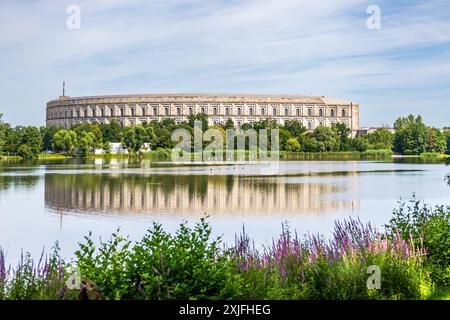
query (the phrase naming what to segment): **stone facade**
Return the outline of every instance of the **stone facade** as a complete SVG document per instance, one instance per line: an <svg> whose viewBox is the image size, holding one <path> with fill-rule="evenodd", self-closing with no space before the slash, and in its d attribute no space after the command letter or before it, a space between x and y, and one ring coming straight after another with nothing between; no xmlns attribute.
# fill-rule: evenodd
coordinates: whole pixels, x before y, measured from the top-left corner
<svg viewBox="0 0 450 320"><path fill-rule="evenodd" d="M312 130L319 125L331 126L332 123L342 122L352 129L352 136L356 135L359 125L359 104L353 102L334 99L323 96L275 95L208 94L153 94L143 95L115 95L109 96L75 97L61 96L58 100L54 100L47 103L46 118L46 126L57 125L68 128L77 123L90 122L107 123L113 119L117 119L124 125L132 125L167 118L172 118L177 122L183 122L190 114L207 113L210 124L225 123L230 117L237 127L263 119L270 118L282 124L287 120L296 119L303 123L308 130Z"/></svg>

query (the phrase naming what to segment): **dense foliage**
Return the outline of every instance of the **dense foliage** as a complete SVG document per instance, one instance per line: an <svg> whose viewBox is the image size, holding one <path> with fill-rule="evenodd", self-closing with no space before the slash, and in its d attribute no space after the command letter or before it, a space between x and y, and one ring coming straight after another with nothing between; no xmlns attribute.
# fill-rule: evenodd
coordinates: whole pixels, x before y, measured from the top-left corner
<svg viewBox="0 0 450 320"><path fill-rule="evenodd" d="M397 119L394 126L396 131L395 133L394 146L396 152L403 154L420 154L426 152L436 152L440 153L446 151L449 134L446 132L442 132L438 129L428 127L424 124L420 115L415 118L412 114L406 117L401 117Z"/></svg>
<svg viewBox="0 0 450 320"><path fill-rule="evenodd" d="M421 203L418 200L414 199L407 204L403 202L398 209L394 211L393 217L387 227L393 235L397 233L404 237L410 237L414 244L427 248L427 264L434 270L433 275L434 279L438 284L450 286L450 207L440 206L432 207Z"/></svg>
<svg viewBox="0 0 450 320"><path fill-rule="evenodd" d="M74 261L65 262L60 258L57 250L48 258L36 263L26 254L15 269L7 267L3 253L0 249L0 299L74 299L83 298L84 283L91 283L98 292L97 297L107 299L422 299L429 298L436 289L444 288L450 278L449 227L450 208L440 206L432 208L413 199L411 207L403 204L397 209L385 232L379 232L370 225L354 219L336 223L332 237L306 235L301 238L284 226L281 235L268 246L257 249L244 230L231 248L224 247L219 238L214 238L209 224L203 219L192 228L183 223L175 234L171 234L163 230L159 223L154 225L141 240L134 242L116 232L108 241L97 243L89 234L80 245ZM68 288L67 279L73 273L69 270L80 270L81 290ZM374 266L380 269L379 288L367 286Z"/></svg>
<svg viewBox="0 0 450 320"><path fill-rule="evenodd" d="M161 121L154 121L125 128L118 120L112 120L109 124L89 123L78 124L69 129L54 126L37 128L32 126L24 127L12 127L0 119L0 154L13 155L18 155L24 158L34 158L42 152L54 152L69 155L78 154L84 156L92 154L95 149L104 149L108 154L110 143L119 142L133 154L149 150L171 149L177 143L172 140L172 132L179 128L187 129L193 136L195 121L200 121L203 132L210 128L218 129L225 137L225 130L236 128L231 118L226 123L209 126L207 116L203 114L196 114L188 117L187 121L176 124L174 119L168 118ZM394 151L401 154L441 153L450 149L450 130L442 131L425 125L420 117L409 116L398 118L395 124L395 135L386 127L382 127L369 134L352 138L350 129L344 123L336 123L330 127L318 126L312 131L308 132L304 125L297 120L290 120L281 125L271 119L265 119L252 123L244 123L236 136L244 135L249 129L253 129L257 132L261 129L273 130L279 128L279 142L281 151L296 152L362 152L375 150ZM210 143L204 140L203 147ZM248 148L248 136L245 144Z"/></svg>

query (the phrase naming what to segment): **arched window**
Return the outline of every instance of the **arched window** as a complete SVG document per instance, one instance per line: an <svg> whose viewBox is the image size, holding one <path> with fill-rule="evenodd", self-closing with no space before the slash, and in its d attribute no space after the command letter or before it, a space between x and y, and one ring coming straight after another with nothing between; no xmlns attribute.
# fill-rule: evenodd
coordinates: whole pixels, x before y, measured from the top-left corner
<svg viewBox="0 0 450 320"><path fill-rule="evenodd" d="M230 112L228 107L226 107L225 110L225 115L228 116L229 116Z"/></svg>
<svg viewBox="0 0 450 320"><path fill-rule="evenodd" d="M133 118L135 115L135 110L136 109L132 108L130 110L130 114Z"/></svg>
<svg viewBox="0 0 450 320"><path fill-rule="evenodd" d="M308 122L308 130L312 130L312 122Z"/></svg>
<svg viewBox="0 0 450 320"><path fill-rule="evenodd" d="M124 115L124 108L120 108L120 116L123 117Z"/></svg>
<svg viewBox="0 0 450 320"><path fill-rule="evenodd" d="M168 116L169 114L169 108L167 107L165 107L165 115Z"/></svg>
<svg viewBox="0 0 450 320"><path fill-rule="evenodd" d="M181 114L181 108L179 107L177 107L176 111L177 109L177 116L180 116Z"/></svg>
<svg viewBox="0 0 450 320"><path fill-rule="evenodd" d="M141 110L141 114L142 116L146 116L146 111L145 107L142 107Z"/></svg>
<svg viewBox="0 0 450 320"><path fill-rule="evenodd" d="M157 108L155 106L153 109L153 116L157 116L158 114Z"/></svg>
<svg viewBox="0 0 450 320"><path fill-rule="evenodd" d="M237 115L239 115L239 117L242 113L242 111L240 107L238 107L237 111Z"/></svg>
<svg viewBox="0 0 450 320"><path fill-rule="evenodd" d="M300 116L300 109L297 108L296 111L296 115L297 117Z"/></svg>
<svg viewBox="0 0 450 320"><path fill-rule="evenodd" d="M249 116L253 116L253 108L250 108L249 111Z"/></svg>
<svg viewBox="0 0 450 320"><path fill-rule="evenodd" d="M323 117L323 109L319 109L319 116L322 117Z"/></svg>
<svg viewBox="0 0 450 320"><path fill-rule="evenodd" d="M289 109L287 108L285 108L284 113L285 116L288 116L289 114Z"/></svg>
<svg viewBox="0 0 450 320"><path fill-rule="evenodd" d="M216 116L217 116L217 107L214 107L213 110L213 115Z"/></svg>
<svg viewBox="0 0 450 320"><path fill-rule="evenodd" d="M189 115L192 115L193 114L193 110L192 107L189 107Z"/></svg>
<svg viewBox="0 0 450 320"><path fill-rule="evenodd" d="M103 108L101 110L100 108L101 117L104 117L105 116L105 112Z"/></svg>
<svg viewBox="0 0 450 320"><path fill-rule="evenodd" d="M265 112L266 114L265 109L264 107L262 108L261 109L261 115L264 116L265 116Z"/></svg>
<svg viewBox="0 0 450 320"><path fill-rule="evenodd" d="M311 118L312 114L312 110L310 107L308 110L308 116L310 116Z"/></svg>
<svg viewBox="0 0 450 320"><path fill-rule="evenodd" d="M333 109L331 109L330 113L331 117L334 117L335 115L335 110Z"/></svg>
<svg viewBox="0 0 450 320"><path fill-rule="evenodd" d="M277 115L277 111L276 108L273 108L272 112L273 111L272 113L274 117L275 116Z"/></svg>
<svg viewBox="0 0 450 320"><path fill-rule="evenodd" d="M342 117L345 117L346 115L346 110L344 109L342 109Z"/></svg>
<svg viewBox="0 0 450 320"><path fill-rule="evenodd" d="M201 109L201 113L204 114L205 114L205 107L202 107Z"/></svg>

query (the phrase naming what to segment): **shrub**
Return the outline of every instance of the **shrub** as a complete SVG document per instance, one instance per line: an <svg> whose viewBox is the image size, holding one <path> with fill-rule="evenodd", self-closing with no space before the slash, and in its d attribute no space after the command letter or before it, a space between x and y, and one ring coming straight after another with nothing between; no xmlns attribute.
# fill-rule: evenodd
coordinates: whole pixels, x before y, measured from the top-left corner
<svg viewBox="0 0 450 320"><path fill-rule="evenodd" d="M31 159L37 156L38 155L34 154L30 146L23 144L19 146L17 150L17 155L25 159Z"/></svg>
<svg viewBox="0 0 450 320"><path fill-rule="evenodd" d="M226 254L222 254L219 248L220 238L210 241L211 229L204 219L193 228L189 228L183 223L174 236L164 231L161 226L155 223L142 240L133 245L130 241L114 233L110 240L96 248L90 236L86 237L86 244L80 244L80 250L76 252L77 261L75 262L80 269L82 276L91 279L99 286L104 296L109 299L204 299L229 298L233 296L232 286L233 282L233 264Z"/></svg>
<svg viewBox="0 0 450 320"><path fill-rule="evenodd" d="M404 238L411 237L414 244L423 246L427 251L427 262L434 272L432 274L435 281L439 284L450 285L450 207L440 206L431 207L413 198L409 202L409 206L405 203L401 203L398 209L394 210L393 217L387 226L392 236L398 233Z"/></svg>
<svg viewBox="0 0 450 320"><path fill-rule="evenodd" d="M434 289L428 271L422 268L423 250L398 236L389 240L382 234L377 232L370 226L355 220L350 221L336 224L333 238L327 241L317 236L310 236L302 240L292 236L288 231L283 231L279 239L261 253L249 247L249 242L247 236L241 236L236 246L236 260L244 280L243 295L251 299L283 298L306 299L416 299L428 297ZM377 265L381 271L381 290L367 288L367 270L370 265Z"/></svg>

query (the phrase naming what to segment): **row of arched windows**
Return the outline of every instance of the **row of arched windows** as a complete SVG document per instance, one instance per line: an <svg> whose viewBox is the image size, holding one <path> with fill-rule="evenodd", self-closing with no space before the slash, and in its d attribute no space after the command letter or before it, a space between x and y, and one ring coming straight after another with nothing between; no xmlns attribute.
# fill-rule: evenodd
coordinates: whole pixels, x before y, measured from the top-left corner
<svg viewBox="0 0 450 320"><path fill-rule="evenodd" d="M81 109L69 111L49 111L49 118L88 117L97 117L120 116L122 117L127 116L135 117L136 116L159 116L158 107L152 107L149 113L145 107L129 108L128 114L125 114L125 106L120 106L117 113L115 108L106 107L94 109ZM284 108L283 113L278 114L278 108L272 108L270 114L266 114L266 107L260 107L260 115L263 116L291 116L290 109L288 108ZM316 113L312 108L307 108L307 116L311 117L315 116L322 117L326 116L323 108L318 108ZM219 107L212 107L212 111L210 115L217 116L221 115L219 111ZM255 107L249 107L246 116L255 116ZM243 116L243 107L237 106L235 115L239 116ZM166 106L163 110L163 113L166 117L171 115L170 107ZM181 107L176 107L175 114L177 116L182 116L184 115ZM300 108L296 108L292 116L301 117L302 113ZM223 115L227 116L231 116L231 107L225 107ZM335 108L330 108L328 116L331 117L336 117L336 112ZM346 109L342 108L340 111L340 117L347 117ZM194 114L194 107L188 107L187 115L190 115ZM200 107L200 113L206 113L206 107Z"/></svg>
<svg viewBox="0 0 450 320"><path fill-rule="evenodd" d="M325 120L321 120L317 122L313 121L315 120L310 120L300 119L299 121L305 125L305 126L309 131L314 130L316 125L326 125ZM84 120L75 120L74 124L75 123L81 123L85 122L89 123L91 121L106 123L109 121L105 119L103 120L93 119L95 120L86 119ZM237 129L238 128L240 128L245 121L241 120L243 119L239 119L235 121ZM213 124L224 123L224 122L217 119L213 119ZM71 123L65 123L64 126L66 127L70 127ZM126 125L125 124L125 119L121 119L122 124ZM334 120L330 122L333 124L337 122L337 120ZM146 120L140 119L141 123L146 122ZM130 120L132 121L128 123L130 124L134 124L134 120ZM344 124L348 125L348 123L344 120ZM177 125L181 122L177 120ZM252 119L249 123L253 123ZM279 123L279 120L275 120L278 121Z"/></svg>

